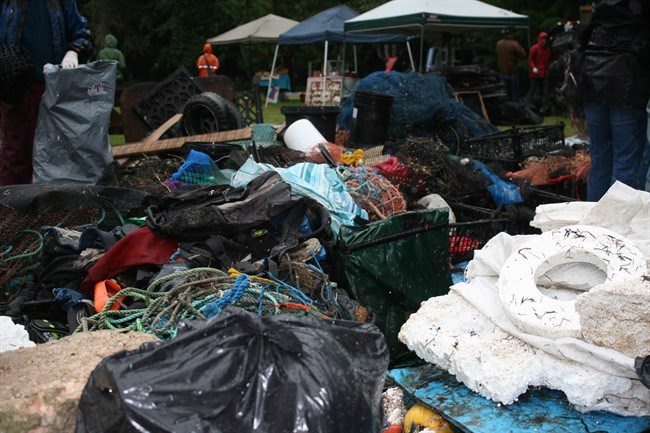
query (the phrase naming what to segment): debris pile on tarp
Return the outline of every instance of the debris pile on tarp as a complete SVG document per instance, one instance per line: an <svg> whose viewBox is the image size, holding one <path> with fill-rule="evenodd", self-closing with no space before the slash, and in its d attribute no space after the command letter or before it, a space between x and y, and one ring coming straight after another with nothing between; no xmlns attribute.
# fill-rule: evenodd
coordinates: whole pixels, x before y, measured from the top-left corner
<svg viewBox="0 0 650 433"><path fill-rule="evenodd" d="M277 395L293 392L299 401L318 388L327 395L321 400L283 411L282 428L309 419L310 431L324 431L342 413L359 424L351 431L373 431L381 422L379 408L381 384L386 368L415 360L412 342L399 336L407 319L427 304L458 297L458 284L449 296L453 269L502 231L514 235L541 233L544 223L530 226L538 204L575 202L589 161L584 149L565 146L562 126L499 130L453 97L444 79L431 75L372 73L358 88L394 96L388 140L375 148L348 148L348 134L337 134L337 143L321 142L304 152L284 147L272 125L254 125L242 141L217 143L186 137L172 150L148 150L146 155L132 155L116 164L97 186L42 184L0 187L0 314L25 327L33 343L51 342L69 335L99 330L138 331L162 339L162 346L141 348L137 353L113 355L98 367L87 386L86 406L80 407L79 425L128 428L144 425L172 432L180 422L188 431L221 425L210 419L207 398L241 368L236 394L250 397L239 404L223 406L240 424L224 416L224 431L249 430L256 421L269 420L264 405L274 405ZM153 382L164 376L153 365L170 367L169 375L211 378L205 396L195 394L196 380L174 383L173 403L158 395L166 384ZM328 368L357 372L362 376L347 380L352 383L367 379L366 388L350 392ZM89 404L108 387L120 391L101 408ZM354 98L341 107L340 127L350 123ZM622 412L618 406L582 401L578 405ZM323 374L301 390L301 382L316 369ZM262 377L274 383L273 392L249 379ZM216 368L224 353L233 354L229 368ZM231 341L225 336L239 322L242 334ZM188 405L205 409L201 414L187 415ZM337 416L331 414L330 392L336 397ZM153 417L137 411L144 407L160 411ZM333 337L342 348L322 347ZM209 344L203 340L213 329L217 334ZM261 363L267 349L274 358ZM294 326L285 339L277 335ZM473 312L468 306L457 317Z"/></svg>

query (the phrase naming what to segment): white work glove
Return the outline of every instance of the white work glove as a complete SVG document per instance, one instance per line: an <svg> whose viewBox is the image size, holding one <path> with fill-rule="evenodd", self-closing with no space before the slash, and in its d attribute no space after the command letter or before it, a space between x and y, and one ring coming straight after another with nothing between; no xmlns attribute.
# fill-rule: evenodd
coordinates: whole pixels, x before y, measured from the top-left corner
<svg viewBox="0 0 650 433"><path fill-rule="evenodd" d="M533 74L535 74L535 75L539 73L538 69L535 67L532 69Z"/></svg>
<svg viewBox="0 0 650 433"><path fill-rule="evenodd" d="M61 63L62 68L76 68L78 65L78 56L76 52L71 50L67 51Z"/></svg>

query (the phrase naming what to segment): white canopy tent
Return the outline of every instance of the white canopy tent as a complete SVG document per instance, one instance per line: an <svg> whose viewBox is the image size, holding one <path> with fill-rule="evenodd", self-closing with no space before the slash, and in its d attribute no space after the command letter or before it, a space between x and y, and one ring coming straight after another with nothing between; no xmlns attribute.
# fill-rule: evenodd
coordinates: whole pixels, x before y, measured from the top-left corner
<svg viewBox="0 0 650 433"><path fill-rule="evenodd" d="M276 43L279 35L289 30L300 22L272 14L267 15L247 23L214 37L207 39L206 42L215 45L222 45L238 43Z"/></svg>
<svg viewBox="0 0 650 433"><path fill-rule="evenodd" d="M409 29L419 30L420 36L420 70L422 70L424 39L425 30L450 33L493 28L503 28L511 26L528 30L528 17L476 0L392 0L367 12L345 21L344 28L346 32L355 33L398 31ZM530 44L530 33L528 39Z"/></svg>

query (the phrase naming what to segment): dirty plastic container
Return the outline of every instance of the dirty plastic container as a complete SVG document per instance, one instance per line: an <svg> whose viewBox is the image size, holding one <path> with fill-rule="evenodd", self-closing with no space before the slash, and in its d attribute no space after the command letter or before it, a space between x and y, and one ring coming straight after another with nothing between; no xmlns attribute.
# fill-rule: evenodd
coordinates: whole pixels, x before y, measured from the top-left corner
<svg viewBox="0 0 650 433"><path fill-rule="evenodd" d="M298 119L285 129L283 139L287 147L293 150L301 151L307 153L320 143L324 143L326 139L314 125L307 119Z"/></svg>
<svg viewBox="0 0 650 433"><path fill-rule="evenodd" d="M299 119L308 119L325 138L329 142L334 143L336 138L336 130L337 120L340 110L339 106L299 106L295 107L287 106L281 107L281 112L285 117L285 123L287 127Z"/></svg>
<svg viewBox="0 0 650 433"><path fill-rule="evenodd" d="M352 115L351 130L348 146L358 148L368 148L384 144L386 140L387 136L394 97L392 95L369 91L357 90L354 96L354 106Z"/></svg>

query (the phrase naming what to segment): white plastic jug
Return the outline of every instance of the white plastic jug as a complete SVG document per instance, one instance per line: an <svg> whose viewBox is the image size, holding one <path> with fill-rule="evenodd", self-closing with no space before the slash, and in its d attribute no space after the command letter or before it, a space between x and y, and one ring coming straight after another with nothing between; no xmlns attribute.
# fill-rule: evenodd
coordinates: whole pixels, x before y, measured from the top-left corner
<svg viewBox="0 0 650 433"><path fill-rule="evenodd" d="M285 131L284 136L284 141L287 147L293 150L301 151L307 153L311 151L314 146L327 141L313 124L312 122L307 119L300 119L290 124Z"/></svg>

